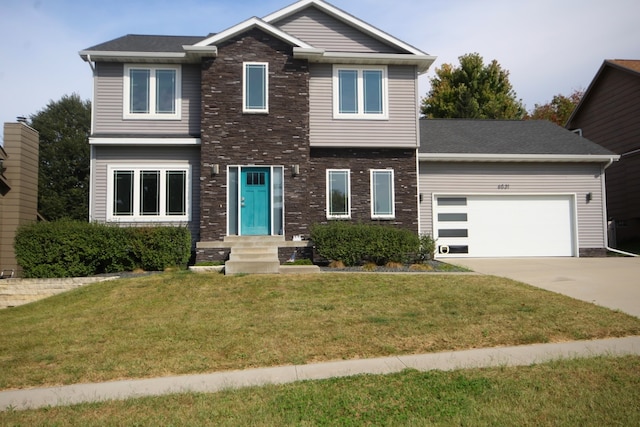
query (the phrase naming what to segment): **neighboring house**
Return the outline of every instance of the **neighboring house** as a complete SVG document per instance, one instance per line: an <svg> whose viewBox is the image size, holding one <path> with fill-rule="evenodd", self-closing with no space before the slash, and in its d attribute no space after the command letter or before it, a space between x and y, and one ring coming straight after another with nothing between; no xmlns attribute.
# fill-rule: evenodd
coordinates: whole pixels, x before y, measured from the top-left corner
<svg viewBox="0 0 640 427"><path fill-rule="evenodd" d="M619 157L594 143L548 121L516 121L437 119L420 121L421 145L419 152L421 232L431 234L437 241L437 257L513 257L536 256L585 256L604 255L607 244L604 193L604 169Z"/></svg>
<svg viewBox="0 0 640 427"><path fill-rule="evenodd" d="M198 261L227 259L226 272L277 272L279 262L288 259L292 247L306 246L311 225L336 220L394 225L416 232L432 233L438 240L440 256L580 255L602 251L605 246L602 191L603 167L616 156L563 129L532 122L419 121L418 76L428 70L435 58L321 0L302 0L263 18L252 18L207 37L126 36L83 50L79 55L91 64L94 74L94 98L92 115L90 220L128 225L165 224L189 226L194 237ZM503 215L491 214L496 209L539 229L544 226L537 216L521 217L523 210L548 211L555 222L544 235L563 232L563 243L535 242L535 252L521 252L533 234L521 234L506 252L487 245L491 238L473 239L476 232L497 236L516 231ZM475 142L438 132L446 122L451 126L471 125ZM281 250L264 254L255 251L256 236ZM514 197L491 199L486 197L507 194ZM471 210L479 209L481 221Z"/></svg>
<svg viewBox="0 0 640 427"><path fill-rule="evenodd" d="M607 181L606 185L607 197L608 217L611 222L618 244L630 241L640 242L640 60L605 60L565 126L569 129L579 130L583 136L621 156L619 161L607 170Z"/></svg>
<svg viewBox="0 0 640 427"><path fill-rule="evenodd" d="M334 219L391 224L418 232L417 150L418 146L418 76L427 71L435 58L320 0L303 0L262 18L250 18L211 37L127 36L86 49L79 54L94 68L94 98L92 119L90 220L128 224L182 224L190 228L197 241L197 261L226 257L238 236L273 236L282 248L296 236L308 236L310 225Z"/></svg>
<svg viewBox="0 0 640 427"><path fill-rule="evenodd" d="M0 277L19 276L21 271L15 258L14 241L17 229L21 225L37 221L38 170L39 162L39 136L38 132L24 123L4 123L4 147L0 146Z"/></svg>

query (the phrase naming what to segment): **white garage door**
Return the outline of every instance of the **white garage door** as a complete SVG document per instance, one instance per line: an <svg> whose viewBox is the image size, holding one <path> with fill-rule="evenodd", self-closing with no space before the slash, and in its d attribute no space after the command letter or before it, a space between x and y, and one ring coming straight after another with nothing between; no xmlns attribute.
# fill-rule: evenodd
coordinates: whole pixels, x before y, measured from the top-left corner
<svg viewBox="0 0 640 427"><path fill-rule="evenodd" d="M570 195L524 195L514 196L492 195L435 195L434 200L434 236L437 240L437 257L525 257L548 256L574 256L576 244L575 231L574 197Z"/></svg>

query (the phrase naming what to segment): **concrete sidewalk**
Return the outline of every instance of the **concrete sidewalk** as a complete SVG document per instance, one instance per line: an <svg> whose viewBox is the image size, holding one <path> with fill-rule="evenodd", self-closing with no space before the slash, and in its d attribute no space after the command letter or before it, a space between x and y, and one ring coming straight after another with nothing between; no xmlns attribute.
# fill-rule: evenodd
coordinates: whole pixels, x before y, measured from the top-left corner
<svg viewBox="0 0 640 427"><path fill-rule="evenodd" d="M315 380L363 374L388 374L408 369L427 370L449 370L480 367L503 366L520 366L560 359L606 355L616 356L627 355L640 355L640 335L631 337L508 347L479 349L418 355L410 355L370 359L329 362L305 365L287 366L203 374L73 385L47 388L5 391L0 392L0 410L14 409L19 410L62 405L189 392L216 392L227 389L274 384L282 384L305 380Z"/></svg>

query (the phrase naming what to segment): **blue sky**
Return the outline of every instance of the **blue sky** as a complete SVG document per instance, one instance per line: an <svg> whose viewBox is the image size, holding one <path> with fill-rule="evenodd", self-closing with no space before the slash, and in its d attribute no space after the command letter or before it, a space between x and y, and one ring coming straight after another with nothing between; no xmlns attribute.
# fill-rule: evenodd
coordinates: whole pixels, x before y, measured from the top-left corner
<svg viewBox="0 0 640 427"><path fill-rule="evenodd" d="M330 0L330 3L420 49L438 57L433 67L420 81L420 95L426 95L433 70L445 63L457 64L459 56L472 52L479 52L487 62L495 58L509 73L512 86L529 111L536 104L546 103L557 93L568 95L576 89L586 88L605 59L640 59L640 3L636 0L392 0ZM77 93L84 99L92 99L91 69L78 56L78 51L126 34L204 35L220 31L252 16L261 17L291 4L294 0L107 0L0 0L0 122L15 121L16 115L30 116L66 94Z"/></svg>

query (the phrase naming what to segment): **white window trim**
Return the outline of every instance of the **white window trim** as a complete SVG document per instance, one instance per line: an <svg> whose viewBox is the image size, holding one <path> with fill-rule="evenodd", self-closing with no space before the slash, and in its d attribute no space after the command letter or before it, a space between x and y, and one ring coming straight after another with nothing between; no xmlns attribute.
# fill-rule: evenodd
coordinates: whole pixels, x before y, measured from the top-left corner
<svg viewBox="0 0 640 427"><path fill-rule="evenodd" d="M353 66L333 65L333 75L332 79L333 93L333 119L339 119L372 120L388 120L388 73L387 66ZM358 113L354 114L348 113L340 113L339 106L339 70L353 70L358 71L357 83L358 87ZM370 70L382 71L382 104L383 112L380 114L364 114L364 88L363 71Z"/></svg>
<svg viewBox="0 0 640 427"><path fill-rule="evenodd" d="M326 215L327 219L351 219L351 196L350 169L326 169ZM330 212L331 195L330 190L330 172L346 172L347 180L347 214L343 215L332 215Z"/></svg>
<svg viewBox="0 0 640 427"><path fill-rule="evenodd" d="M395 219L395 175L393 169L370 169L370 189L371 211L371 219ZM375 196L374 175L379 172L391 173L391 207L392 211L391 214L375 214Z"/></svg>
<svg viewBox="0 0 640 427"><path fill-rule="evenodd" d="M107 166L107 203L106 210L107 221L112 222L120 222L124 223L129 222L187 222L191 220L191 193L192 189L191 166L183 164L156 164L143 166L138 164L113 164ZM140 215L140 173L144 171L160 171L160 199L159 203L160 211L160 215ZM114 215L113 209L114 195L114 171L134 171L133 186L133 215ZM182 171L186 172L185 193L185 215L166 215L166 171Z"/></svg>
<svg viewBox="0 0 640 427"><path fill-rule="evenodd" d="M154 66L146 64L127 64L124 66L123 87L123 119L128 120L181 120L181 92L182 82L180 65L162 65ZM155 113L156 103L156 96L155 73L158 70L174 70L176 74L175 103L175 113ZM130 87L130 69L150 70L150 75L149 113L134 113L130 112L130 102L131 98Z"/></svg>
<svg viewBox="0 0 640 427"><path fill-rule="evenodd" d="M242 82L243 86L243 113L254 114L264 114L269 112L269 64L266 62L243 62L243 78ZM248 65L259 65L265 67L265 108L261 109L247 107L247 83L246 73Z"/></svg>

